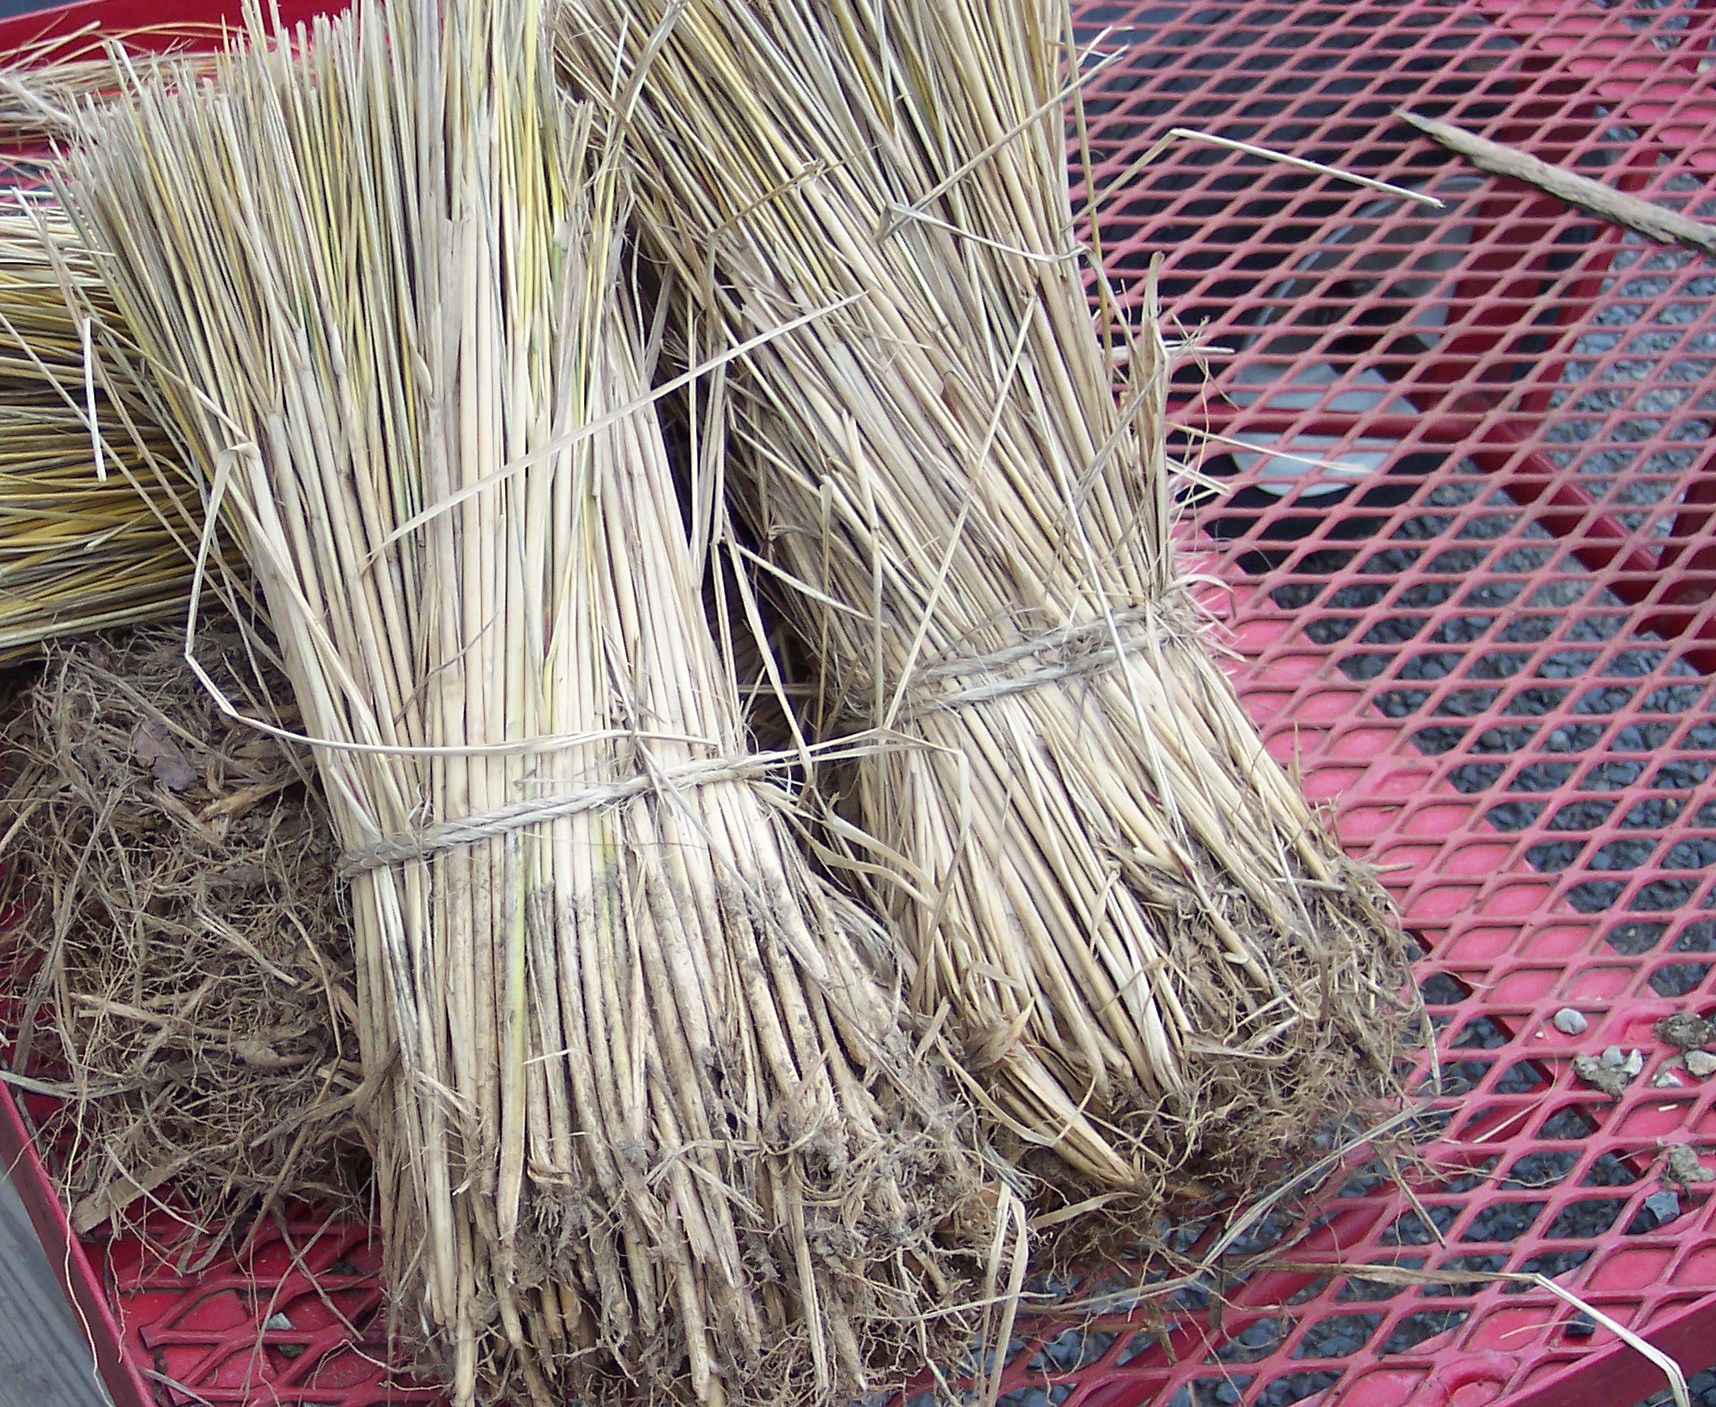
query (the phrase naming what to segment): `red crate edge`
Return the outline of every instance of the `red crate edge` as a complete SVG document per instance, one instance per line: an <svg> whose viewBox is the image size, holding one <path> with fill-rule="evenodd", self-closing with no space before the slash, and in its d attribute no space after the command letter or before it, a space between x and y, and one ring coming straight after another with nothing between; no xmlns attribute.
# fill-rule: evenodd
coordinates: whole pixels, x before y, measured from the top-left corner
<svg viewBox="0 0 1716 1407"><path fill-rule="evenodd" d="M0 1082L0 1163L12 1182L57 1279L77 1313L93 1359L115 1407L152 1407L154 1396L123 1348L123 1331L81 1241L74 1235L51 1181L36 1151L31 1133L10 1088Z"/></svg>

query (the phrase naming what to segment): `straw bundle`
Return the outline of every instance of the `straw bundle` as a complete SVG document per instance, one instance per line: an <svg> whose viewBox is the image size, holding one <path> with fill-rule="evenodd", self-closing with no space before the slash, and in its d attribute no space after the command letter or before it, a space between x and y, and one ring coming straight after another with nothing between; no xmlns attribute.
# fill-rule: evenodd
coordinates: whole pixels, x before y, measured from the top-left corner
<svg viewBox="0 0 1716 1407"><path fill-rule="evenodd" d="M97 317L111 318L112 310L91 262L62 213L47 199L18 195L13 209L0 212L0 662L31 653L44 639L129 623L164 620L182 613L191 582L191 560L181 541L195 541L195 492L145 412L111 397L89 363L96 354L71 303L86 305Z"/></svg>
<svg viewBox="0 0 1716 1407"><path fill-rule="evenodd" d="M292 44L260 34L193 93L150 85L90 126L89 144L69 160L66 199L111 270L116 305L163 388L190 462L211 465L210 510L226 513L263 589L351 874L363 1061L382 1089L371 1113L383 1227L396 1303L462 1402L513 1389L542 1404L635 1391L711 1402L825 1400L893 1379L972 1330L968 1307L1005 1267L1008 1197L990 1182L891 993L870 975L879 937L793 851L785 811L745 752L733 682L703 623L689 540L647 394L647 345L621 275L622 190L590 113L560 104L531 0L399 0L295 33Z"/></svg>
<svg viewBox="0 0 1716 1407"><path fill-rule="evenodd" d="M138 67L172 73L178 82L206 73L213 60L210 54L186 49L191 42L211 43L222 35L226 26L176 24L163 31L106 31L94 24L76 33L42 39L9 53L0 72L0 139L10 150L40 147L54 139L75 135L88 106L112 100L126 89L126 74ZM149 35L158 42L147 52L127 49L124 39Z"/></svg>
<svg viewBox="0 0 1716 1407"><path fill-rule="evenodd" d="M869 735L853 798L863 836L833 817L911 960L915 1003L957 1037L971 1082L998 1128L1050 1185L1043 1226L1102 1203L1137 1226L1171 1192L1250 1184L1262 1166L1302 1147L1327 1116L1386 1090L1402 1018L1402 940L1379 886L1343 858L1294 786L1266 756L1208 646L1174 562L1164 441L1166 350L1148 310L1136 331L1092 324L1068 186L1063 129L1070 16L1061 0L772 0L565 0L560 55L575 88L610 94L640 168L640 230L654 256L674 271L692 356L717 354L773 332L737 362L730 484L823 682L812 735Z"/></svg>

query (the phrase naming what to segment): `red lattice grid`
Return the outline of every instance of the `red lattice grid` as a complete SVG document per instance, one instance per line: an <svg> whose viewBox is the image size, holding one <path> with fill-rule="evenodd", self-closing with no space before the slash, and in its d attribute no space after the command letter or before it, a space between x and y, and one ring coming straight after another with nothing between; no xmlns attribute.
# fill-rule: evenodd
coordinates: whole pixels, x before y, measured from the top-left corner
<svg viewBox="0 0 1716 1407"><path fill-rule="evenodd" d="M1443 1082L1404 1188L1367 1165L1337 1177L1319 1202L1256 1227L1233 1257L1270 1249L1309 1266L1182 1289L1146 1316L1032 1324L1007 1376L1012 1407L1224 1407L1228 1404L1626 1404L1661 1384L1650 1365L1551 1293L1484 1276L1536 1270L1699 1369L1716 1356L1716 1255L1705 1188L1665 1180L1666 1145L1684 1143L1716 1170L1715 1087L1681 1071L1678 1086L1655 1085L1673 1055L1652 1024L1679 1009L1716 1013L1716 740L1712 421L1716 419L1716 265L1659 247L1466 166L1391 118L1405 104L1645 196L1716 217L1704 186L1716 165L1715 6L1686 0L1217 4L1084 3L1081 37L1129 52L1092 82L1089 125L1108 270L1134 297L1155 254L1171 324L1213 351L1177 383L1181 449L1213 482L1187 502L1208 568L1228 582L1237 678L1276 755L1294 760L1351 847L1382 866L1426 952L1418 973L1438 1029ZM281 1242L265 1242L261 1263L181 1276L130 1242L90 1243L132 1362L161 1401L375 1403L402 1400L361 1344L314 1368L340 1321L315 1312L317 1280L365 1338L378 1335L366 1242L334 1228L284 1283ZM1443 211L1189 140L1135 170L1136 160L1173 126L1193 127L1440 195ZM1614 1101L1575 1076L1574 1056L1641 1051L1644 1072ZM1422 1286L1313 1268L1322 1263L1435 1271L1449 1283ZM1576 1037L1553 1024L1564 1007L1588 1022Z"/></svg>

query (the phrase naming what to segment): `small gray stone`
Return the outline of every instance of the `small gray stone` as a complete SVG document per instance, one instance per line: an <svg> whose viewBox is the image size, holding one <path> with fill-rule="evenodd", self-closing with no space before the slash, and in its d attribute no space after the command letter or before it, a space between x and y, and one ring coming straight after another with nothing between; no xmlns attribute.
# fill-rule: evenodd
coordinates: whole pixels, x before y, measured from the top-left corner
<svg viewBox="0 0 1716 1407"><path fill-rule="evenodd" d="M1588 1028L1588 1020L1582 1013L1570 1007L1563 1007L1552 1016L1552 1024L1562 1033L1572 1036L1576 1036L1585 1032Z"/></svg>
<svg viewBox="0 0 1716 1407"><path fill-rule="evenodd" d="M1684 1083L1677 1071L1671 1068L1664 1067L1654 1076L1651 1083L1653 1087L1662 1089L1682 1087Z"/></svg>
<svg viewBox="0 0 1716 1407"><path fill-rule="evenodd" d="M1716 1056L1700 1050L1687 1051L1684 1058L1686 1067L1691 1074L1700 1079L1704 1079L1716 1072Z"/></svg>
<svg viewBox="0 0 1716 1407"><path fill-rule="evenodd" d="M1659 1224L1673 1220L1680 1215L1681 1204L1679 1194L1671 1189L1662 1189L1651 1194L1644 1199L1643 1206L1655 1215Z"/></svg>
<svg viewBox="0 0 1716 1407"><path fill-rule="evenodd" d="M1611 1045L1603 1050L1600 1059L1601 1066L1606 1069L1619 1070L1626 1064L1626 1055L1618 1045Z"/></svg>
<svg viewBox="0 0 1716 1407"><path fill-rule="evenodd" d="M1621 1068L1622 1073L1627 1076L1629 1080L1637 1077L1643 1070L1645 1059L1642 1050L1635 1049L1627 1057Z"/></svg>

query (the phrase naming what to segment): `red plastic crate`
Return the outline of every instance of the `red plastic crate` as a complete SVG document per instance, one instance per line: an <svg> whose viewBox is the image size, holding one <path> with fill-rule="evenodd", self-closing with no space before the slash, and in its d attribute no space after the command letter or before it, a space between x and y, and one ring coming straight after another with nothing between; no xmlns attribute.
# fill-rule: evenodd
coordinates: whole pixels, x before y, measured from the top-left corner
<svg viewBox="0 0 1716 1407"><path fill-rule="evenodd" d="M1664 1144L1687 1143L1716 1171L1716 1084L1652 1085L1671 1053L1651 1027L1676 1009L1716 1012L1716 613L1716 453L1716 263L1648 243L1462 164L1390 118L1405 103L1636 192L1716 219L1706 184L1716 166L1716 7L1707 0L1453 0L1424 3L1091 3L1081 6L1081 35L1130 52L1092 83L1090 129L1107 267L1133 293L1158 252L1165 313L1216 353L1177 384L1182 447L1219 486L1188 510L1240 656L1235 675L1271 746L1335 812L1343 840L1381 866L1426 954L1417 971L1437 1026L1444 1081L1399 1184L1362 1162L1251 1232L1222 1280L1157 1297L1149 1311L1030 1324L1006 1379L1019 1407L1157 1407L1627 1404L1662 1384L1653 1366L1544 1290L1485 1279L1492 1272L1539 1271L1698 1370L1716 1359L1716 1248L1706 1187L1664 1183ZM373 1248L359 1229L331 1228L293 1264L279 1239L191 1277L131 1240L71 1246L68 1267L123 1407L142 1402L370 1404L411 1400L380 1362ZM1221 148L1182 141L1136 172L1135 160L1174 126L1199 128L1441 195L1442 213ZM1645 1053L1645 1074L1613 1101L1576 1078L1571 1060L1614 1044ZM1389 1266L1443 1272L1451 1284L1406 1286L1317 1266ZM65 1247L64 1225L27 1161L21 1177L54 1249ZM1237 1272L1264 1252L1308 1268ZM1551 1023L1564 1006L1589 1020L1576 1038ZM149 4L81 10L133 23Z"/></svg>

